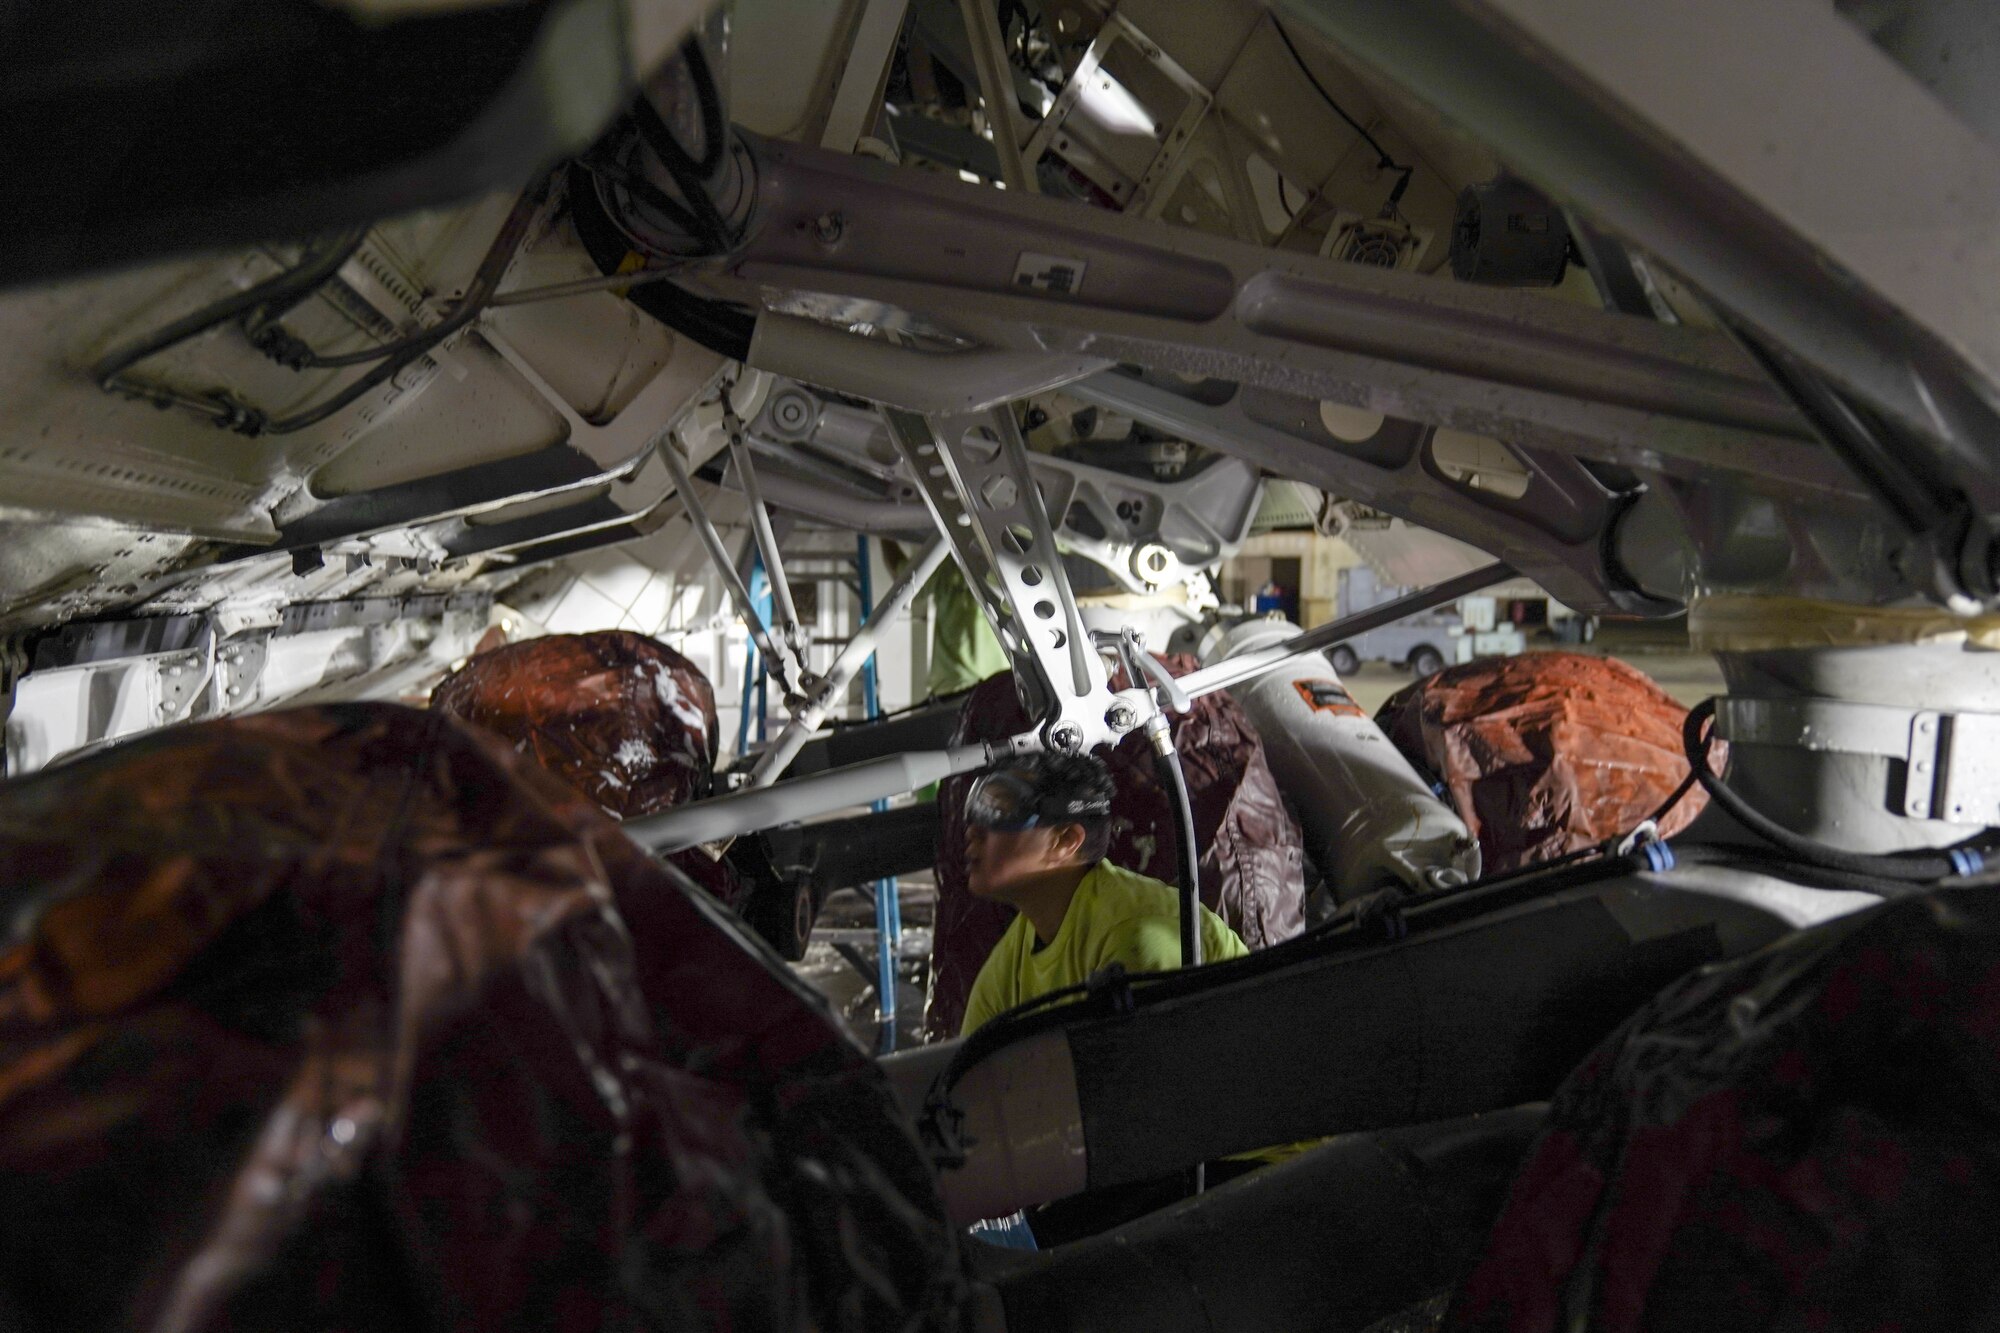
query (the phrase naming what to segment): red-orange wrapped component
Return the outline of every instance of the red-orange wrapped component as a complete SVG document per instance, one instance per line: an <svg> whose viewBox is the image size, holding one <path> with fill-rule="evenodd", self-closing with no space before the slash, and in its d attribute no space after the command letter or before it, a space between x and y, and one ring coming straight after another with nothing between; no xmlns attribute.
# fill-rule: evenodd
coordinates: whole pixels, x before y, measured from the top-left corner
<svg viewBox="0 0 2000 1333"><path fill-rule="evenodd" d="M576 635L556 635L505 645L476 655L434 689L430 706L493 731L560 779L622 820L654 813L707 797L718 743L718 723L711 683L691 661L656 640L628 631L601 631ZM729 869L696 849L674 856L674 863L723 901L735 905L741 889Z"/></svg>
<svg viewBox="0 0 2000 1333"><path fill-rule="evenodd" d="M0 883L10 928L0 965L0 1317L19 1329L531 1330L540 1333L626 1328L765 1330L957 1327L957 1251L923 1156L876 1069L813 996L699 891L635 847L597 807L492 739L445 716L386 705L342 705L183 726L0 788Z"/></svg>
<svg viewBox="0 0 2000 1333"><path fill-rule="evenodd" d="M1519 1168L1479 1264L1459 1288L1444 1327L1454 1333L1548 1333L1576 1329L1690 1333L1993 1329L2000 1306L2000 1270L1992 1261L2000 1211L2000 904L1988 886L1907 896L1794 934L1763 951L1688 973L1601 1042L1552 1096L1542 1134Z"/></svg>
<svg viewBox="0 0 2000 1333"><path fill-rule="evenodd" d="M1377 723L1418 769L1442 783L1461 817L1478 838L1487 874L1533 864L1626 832L1661 806L1688 774L1680 732L1687 711L1636 668L1613 659L1571 653L1549 652L1482 660L1446 669L1395 694L1377 713ZM1663 822L1662 833L1670 836L1689 824L1707 802L1698 786L1685 795Z"/></svg>
<svg viewBox="0 0 2000 1333"><path fill-rule="evenodd" d="M1303 854L1300 832L1285 806L1256 732L1238 703L1223 691L1198 698L1191 713L1171 715L1172 733L1186 772L1201 858L1201 898L1254 950L1290 937L1302 930ZM934 1039L957 1036L973 980L1013 918L1012 908L972 896L966 887L964 800L971 777L949 780L940 786L940 840L936 872L938 895L925 1030ZM1171 883L1178 879L1177 820L1170 796L1157 779L1149 744L1135 732L1104 756L1116 786L1109 860ZM1004 672L975 686L963 706L953 743L1009 737L1029 725L1014 692L1012 672ZM1192 656L1161 657L1176 676L1200 665ZM1112 688L1126 688L1120 669Z"/></svg>
<svg viewBox="0 0 2000 1333"><path fill-rule="evenodd" d="M504 645L475 656L433 690L432 707L485 727L621 819L655 813L706 795L718 743L718 723L712 687L694 663L656 640L628 631L603 631L574 635L555 635Z"/></svg>

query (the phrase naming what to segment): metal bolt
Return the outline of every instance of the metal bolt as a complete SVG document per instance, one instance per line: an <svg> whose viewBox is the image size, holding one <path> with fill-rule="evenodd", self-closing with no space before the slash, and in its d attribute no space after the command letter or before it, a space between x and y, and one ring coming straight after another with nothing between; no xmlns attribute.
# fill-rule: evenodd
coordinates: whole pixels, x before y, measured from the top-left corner
<svg viewBox="0 0 2000 1333"><path fill-rule="evenodd" d="M810 421L811 406L802 396L789 394L778 398L772 405L772 417L777 427L789 431L804 430Z"/></svg>
<svg viewBox="0 0 2000 1333"><path fill-rule="evenodd" d="M1063 723L1052 729L1048 737L1051 748L1065 752L1072 752L1082 749L1083 735L1081 728L1073 723Z"/></svg>
<svg viewBox="0 0 2000 1333"><path fill-rule="evenodd" d="M1128 731L1137 724L1138 718L1135 710L1125 703L1113 704L1106 716L1107 723L1114 731L1123 732Z"/></svg>
<svg viewBox="0 0 2000 1333"><path fill-rule="evenodd" d="M822 245L832 246L838 243L844 235L845 225L841 213L830 211L822 214L814 220L813 229L815 237Z"/></svg>
<svg viewBox="0 0 2000 1333"><path fill-rule="evenodd" d="M1925 773L1929 772L1931 768L1931 764L1929 760L1920 759L1916 762L1915 767L1916 771L1920 773Z"/></svg>
<svg viewBox="0 0 2000 1333"><path fill-rule="evenodd" d="M1918 725L1918 731L1922 734L1930 734L1934 729L1935 723L1933 719L1927 717L1919 720Z"/></svg>

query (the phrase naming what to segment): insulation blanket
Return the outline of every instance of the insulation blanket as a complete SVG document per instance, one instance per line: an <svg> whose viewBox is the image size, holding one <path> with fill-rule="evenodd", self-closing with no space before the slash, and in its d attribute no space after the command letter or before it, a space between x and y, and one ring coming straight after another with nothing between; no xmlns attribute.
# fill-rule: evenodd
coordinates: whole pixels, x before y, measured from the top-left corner
<svg viewBox="0 0 2000 1333"><path fill-rule="evenodd" d="M1254 951L1302 930L1303 857L1300 833L1281 798L1256 731L1235 699L1220 691L1196 699L1191 713L1171 715L1172 732L1188 781L1200 856L1201 896ZM933 1040L957 1036L972 982L1013 917L1012 908L972 896L966 888L964 800L971 776L943 782L938 793L941 820L937 868L938 898L924 1030ZM1135 731L1105 756L1116 786L1109 861L1172 883L1178 880L1177 820L1170 794L1156 777L1150 744ZM987 679L972 691L963 706L953 744L1017 735L1028 726L1009 672ZM1191 655L1160 657L1177 676L1200 665ZM1114 690L1127 688L1121 667L1111 684Z"/></svg>
<svg viewBox="0 0 2000 1333"><path fill-rule="evenodd" d="M430 706L492 731L621 820L648 815L708 796L718 744L718 722L711 683L691 661L654 639L622 630L537 638L480 653L436 686ZM726 904L741 907L742 888L729 868L696 848L674 855L673 863Z"/></svg>
<svg viewBox="0 0 2000 1333"><path fill-rule="evenodd" d="M1618 660L1572 653L1547 652L1482 660L1449 668L1398 692L1381 707L1375 720L1419 772L1442 784L1458 813L1479 840L1486 874L1532 865L1628 832L1662 805L1688 774L1680 733L1687 711L1641 672ZM1662 820L1661 834L1671 836L1687 826L1706 804L1706 793L1696 786ZM1721 768L1727 748L1718 741L1712 763Z"/></svg>
<svg viewBox="0 0 2000 1333"><path fill-rule="evenodd" d="M337 705L175 728L0 788L0 885L8 924L0 977L0 1326L25 1330L315 1330L888 1329L956 1326L958 1256L927 1166L878 1073L817 1000L728 914L628 841L596 806L509 749L445 716L385 705Z"/></svg>
<svg viewBox="0 0 2000 1333"><path fill-rule="evenodd" d="M1993 1240L2000 1235L2000 900L1984 887L1910 897L1794 935L1750 957L1693 973L1660 995L1597 1048L1566 1081L1446 1325L1455 1330L1824 1330L1992 1328L2000 1302Z"/></svg>

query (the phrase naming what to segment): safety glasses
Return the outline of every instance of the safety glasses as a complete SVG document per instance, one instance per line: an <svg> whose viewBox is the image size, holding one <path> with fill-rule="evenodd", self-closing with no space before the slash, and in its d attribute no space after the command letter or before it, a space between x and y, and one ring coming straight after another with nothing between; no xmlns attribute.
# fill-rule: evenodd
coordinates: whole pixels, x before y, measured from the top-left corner
<svg viewBox="0 0 2000 1333"><path fill-rule="evenodd" d="M1001 770L976 779L967 796L964 811L968 824L998 832L1016 832L1034 828L1041 820L1033 784L1020 774Z"/></svg>
<svg viewBox="0 0 2000 1333"><path fill-rule="evenodd" d="M966 798L964 813L969 824L995 831L1016 832L1047 825L1103 819L1109 816L1110 804L1101 798L1085 797L1070 799L1039 792L1032 778L1018 771L1002 770L984 775L975 781Z"/></svg>

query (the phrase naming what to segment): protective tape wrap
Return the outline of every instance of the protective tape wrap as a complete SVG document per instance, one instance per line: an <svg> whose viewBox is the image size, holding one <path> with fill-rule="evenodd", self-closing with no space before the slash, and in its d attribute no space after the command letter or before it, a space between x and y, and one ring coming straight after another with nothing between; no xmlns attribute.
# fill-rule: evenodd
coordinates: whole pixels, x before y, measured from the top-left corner
<svg viewBox="0 0 2000 1333"><path fill-rule="evenodd" d="M1690 604L1688 627L1692 649L1699 652L1757 652L1796 649L1932 644L2000 649L2000 615L1961 617L1939 608L1885 608L1793 597L1726 595L1699 596Z"/></svg>

